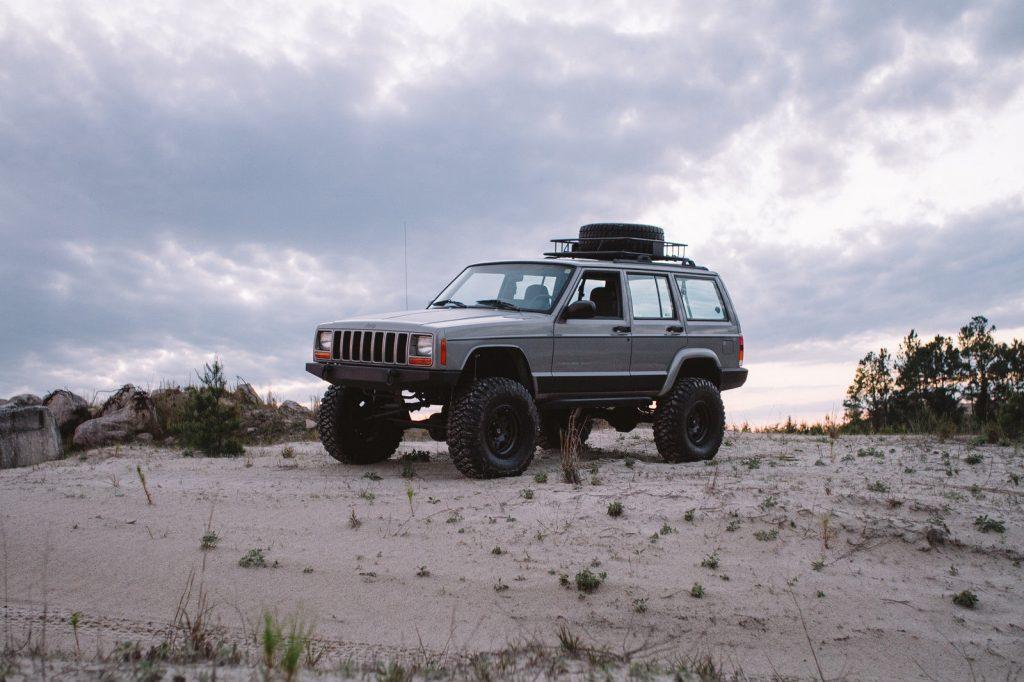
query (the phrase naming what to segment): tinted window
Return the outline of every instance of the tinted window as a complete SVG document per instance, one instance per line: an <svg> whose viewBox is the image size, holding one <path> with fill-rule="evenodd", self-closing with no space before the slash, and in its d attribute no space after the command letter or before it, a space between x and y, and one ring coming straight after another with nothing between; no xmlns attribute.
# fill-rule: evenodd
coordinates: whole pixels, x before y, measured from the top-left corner
<svg viewBox="0 0 1024 682"><path fill-rule="evenodd" d="M677 283L683 303L687 320L699 320L719 321L727 319L726 311L716 284L713 280L703 279L695 279L676 277Z"/></svg>
<svg viewBox="0 0 1024 682"><path fill-rule="evenodd" d="M675 313L667 276L628 274L628 280L632 305L633 317L639 319L671 319L675 317Z"/></svg>
<svg viewBox="0 0 1024 682"><path fill-rule="evenodd" d="M596 272L585 272L580 282L573 300L589 300L595 303L597 310L596 318L622 319L621 291L620 280L618 273Z"/></svg>

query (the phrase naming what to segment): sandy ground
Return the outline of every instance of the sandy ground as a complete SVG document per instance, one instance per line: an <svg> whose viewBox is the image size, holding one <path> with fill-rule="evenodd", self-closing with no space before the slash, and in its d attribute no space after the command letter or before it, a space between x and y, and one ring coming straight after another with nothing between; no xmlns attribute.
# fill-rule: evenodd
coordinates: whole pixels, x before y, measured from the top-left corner
<svg viewBox="0 0 1024 682"><path fill-rule="evenodd" d="M921 437L842 437L833 444L824 438L730 433L714 465L661 463L647 427L626 435L596 430L584 457L582 486L561 483L557 452L539 453L526 476L477 482L459 476L441 443L406 441L401 451L427 450L431 461L348 468L329 459L317 443L294 443L295 458L282 458L282 446L250 449L246 459L185 458L179 450L142 447L98 450L35 468L0 471L5 633L40 637L46 610L46 647L71 652L75 644L67 617L81 612L80 649L110 651L117 641L156 638L171 618L191 570L201 573L219 622L242 639L265 608L311 618L328 653L319 667L329 669L343 658L387 660L430 653L462 654L527 641L554 643L561 623L590 645L657 661L709 653L727 670L754 676L819 677L814 654L826 678L1014 679L1024 675L1024 572L1020 564L1024 525L1017 476L1024 476L1024 458L1014 448L970 445ZM608 575L597 591L585 596L559 582L585 568ZM242 568L238 560L252 548L262 548L271 568ZM980 532L973 523L981 514L1005 522L1005 532ZM204 553L199 544L211 515L219 545ZM975 610L953 605L952 596L966 589L980 599ZM155 503L148 506L135 466L145 473ZM606 513L612 501L621 501L625 513L616 519ZM703 587L702 599L690 595L695 582ZM717 567L701 566L714 553Z"/></svg>

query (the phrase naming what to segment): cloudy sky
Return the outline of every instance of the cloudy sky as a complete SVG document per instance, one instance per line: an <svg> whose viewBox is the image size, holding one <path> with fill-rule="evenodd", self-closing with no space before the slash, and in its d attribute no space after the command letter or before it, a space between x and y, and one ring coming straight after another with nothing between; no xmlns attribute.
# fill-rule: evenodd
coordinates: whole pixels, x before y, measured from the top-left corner
<svg viewBox="0 0 1024 682"><path fill-rule="evenodd" d="M1006 335L1024 334L1024 8L1023 2L581 2L214 3L6 1L0 5L0 396L66 386L90 396L129 381L152 388L164 380L181 381L213 354L261 390L306 401L323 388L303 371L316 322L403 306L402 224L409 232L410 304L422 305L467 261L538 255L552 236L572 236L588 220L623 220L659 223L699 261L723 273L744 323L751 381L725 397L730 421L762 422L841 411L841 398L859 356L915 327L924 335L953 332L973 314L987 314Z"/></svg>

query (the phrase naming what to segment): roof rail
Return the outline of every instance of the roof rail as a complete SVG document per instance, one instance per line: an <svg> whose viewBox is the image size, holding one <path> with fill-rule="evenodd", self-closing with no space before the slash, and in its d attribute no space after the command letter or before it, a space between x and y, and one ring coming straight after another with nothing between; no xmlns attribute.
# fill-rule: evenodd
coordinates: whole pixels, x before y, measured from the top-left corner
<svg viewBox="0 0 1024 682"><path fill-rule="evenodd" d="M546 258L581 258L610 261L617 260L625 260L643 262L679 262L685 267L697 267L693 260L685 256L687 244L655 239L648 239L632 237L616 237L607 239L585 238L560 238L551 240L555 247L554 251L543 253ZM586 249L580 247L585 242Z"/></svg>

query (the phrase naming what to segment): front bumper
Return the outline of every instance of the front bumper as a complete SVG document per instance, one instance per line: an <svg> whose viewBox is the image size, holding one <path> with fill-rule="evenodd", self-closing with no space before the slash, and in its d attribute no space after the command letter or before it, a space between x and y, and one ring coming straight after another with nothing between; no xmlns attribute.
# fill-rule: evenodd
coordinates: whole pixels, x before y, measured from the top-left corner
<svg viewBox="0 0 1024 682"><path fill-rule="evenodd" d="M382 366L312 362L306 364L306 371L332 384L393 391L406 389L421 390L431 388L453 388L457 382L460 373L455 370L424 369L401 366Z"/></svg>
<svg viewBox="0 0 1024 682"><path fill-rule="evenodd" d="M733 369L721 369L721 382L720 389L721 391L737 388L743 385L747 379L748 371L746 368L737 368Z"/></svg>

